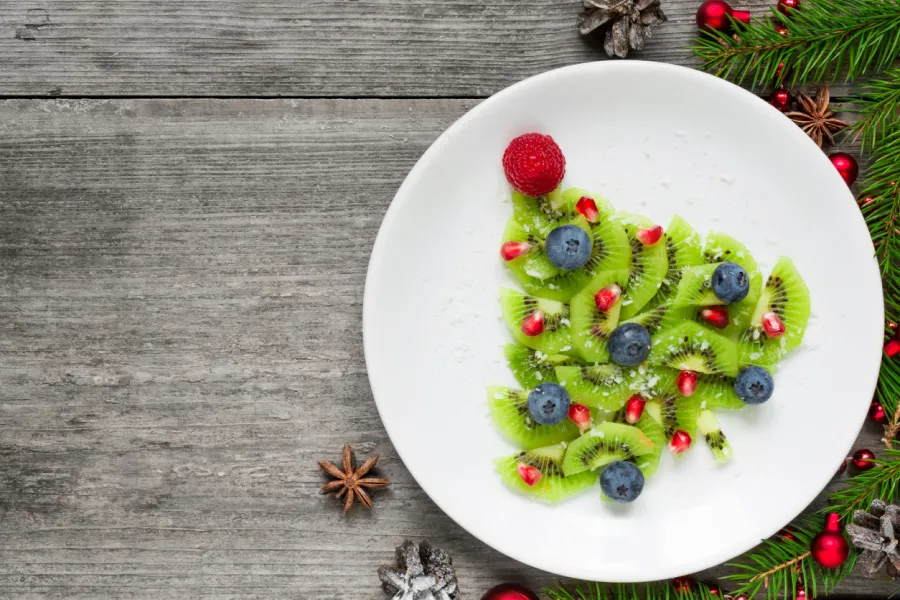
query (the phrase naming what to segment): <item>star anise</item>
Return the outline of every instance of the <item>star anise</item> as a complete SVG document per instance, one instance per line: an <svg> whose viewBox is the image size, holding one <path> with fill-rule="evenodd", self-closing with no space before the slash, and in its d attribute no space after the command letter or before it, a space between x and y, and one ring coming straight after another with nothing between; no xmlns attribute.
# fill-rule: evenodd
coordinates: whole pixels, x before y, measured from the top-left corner
<svg viewBox="0 0 900 600"><path fill-rule="evenodd" d="M323 460L318 463L322 470L336 479L325 484L321 491L322 495L337 491L338 498L344 496L344 512L347 513L353 504L355 498L370 510L373 506L373 502L370 496L363 488L381 488L389 486L391 481L381 478L365 477L377 464L378 456L367 459L357 470L355 463L353 451L350 445L344 445L343 450L343 471L330 462Z"/></svg>
<svg viewBox="0 0 900 600"><path fill-rule="evenodd" d="M802 128L821 149L823 143L834 144L833 134L847 128L849 124L834 117L834 112L829 108L830 98L828 85L822 85L817 91L814 100L802 93L798 94L798 100L801 110L788 112L785 114L795 123Z"/></svg>
<svg viewBox="0 0 900 600"><path fill-rule="evenodd" d="M651 26L666 22L667 18L660 7L660 0L583 0L585 11L579 16L578 25L581 35L587 35L602 27L606 28L603 48L609 57L617 56L623 58L627 56L629 49L642 50L645 42L651 35Z"/></svg>

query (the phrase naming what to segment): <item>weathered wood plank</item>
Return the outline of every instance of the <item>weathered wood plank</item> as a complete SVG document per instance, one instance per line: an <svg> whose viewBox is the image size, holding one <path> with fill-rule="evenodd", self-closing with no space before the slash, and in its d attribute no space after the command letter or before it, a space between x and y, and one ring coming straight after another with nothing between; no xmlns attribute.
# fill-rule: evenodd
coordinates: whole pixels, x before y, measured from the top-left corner
<svg viewBox="0 0 900 600"><path fill-rule="evenodd" d="M598 43L581 39L574 24L581 9L581 1L499 0L160 0L156 2L92 0L73 2L58 0L8 0L0 11L0 95L73 96L155 96L442 97L483 97L529 76L565 65L606 58ZM636 58L692 65L689 48L697 32L694 20L697 0L665 0L664 8L671 21L655 29L647 48ZM736 5L762 15L770 2L751 0ZM849 89L842 85L835 92L845 94Z"/></svg>
<svg viewBox="0 0 900 600"><path fill-rule="evenodd" d="M457 100L403 101L274 100L74 101L0 102L0 505L0 596L27 599L172 598L210 596L222 598L381 599L375 572L404 538L428 538L452 552L468 598L475 598L492 583L516 578L538 588L554 578L501 556L457 527L418 488L391 447L370 397L361 344L361 299L368 253L385 209L407 170L435 137L476 102ZM362 454L381 453L383 470L396 484L378 497L375 512L342 516L334 498L319 496L318 458L336 458L344 441L354 444ZM854 577L843 589L861 595L887 595L888 582ZM876 447L878 433L867 427L859 443Z"/></svg>

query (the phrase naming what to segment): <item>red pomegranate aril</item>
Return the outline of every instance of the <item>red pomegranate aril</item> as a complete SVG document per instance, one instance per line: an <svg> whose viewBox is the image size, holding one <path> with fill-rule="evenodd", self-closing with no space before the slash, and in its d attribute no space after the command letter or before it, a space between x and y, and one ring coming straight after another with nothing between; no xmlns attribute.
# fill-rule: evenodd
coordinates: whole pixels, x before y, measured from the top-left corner
<svg viewBox="0 0 900 600"><path fill-rule="evenodd" d="M611 284L597 291L594 296L594 300L597 308L600 312L604 313L608 312L619 299L623 292L622 288L616 284Z"/></svg>
<svg viewBox="0 0 900 600"><path fill-rule="evenodd" d="M678 430L674 432L673 436L668 445L670 452L677 455L686 452L691 447L692 441L690 434L682 430Z"/></svg>
<svg viewBox="0 0 900 600"><path fill-rule="evenodd" d="M530 337L538 336L544 332L544 312L541 310L535 310L523 319L521 326L521 329L524 334Z"/></svg>
<svg viewBox="0 0 900 600"><path fill-rule="evenodd" d="M660 241L663 233L663 229L661 226L658 225L648 228L639 229L636 234L636 237L643 245L650 246L654 245Z"/></svg>
<svg viewBox="0 0 900 600"><path fill-rule="evenodd" d="M591 417L590 408L585 405L578 403L574 403L570 405L568 416L573 423L578 426L579 430L583 432L590 428L591 422Z"/></svg>
<svg viewBox="0 0 900 600"><path fill-rule="evenodd" d="M684 370L678 374L676 382L677 388L681 395L687 397L692 395L696 392L698 379L698 374L692 371Z"/></svg>
<svg viewBox="0 0 900 600"><path fill-rule="evenodd" d="M884 345L884 350L888 357L892 358L897 355L900 351L900 340L895 337L888 340Z"/></svg>
<svg viewBox="0 0 900 600"><path fill-rule="evenodd" d="M718 329L725 329L729 324L729 314L727 308L724 306L712 306L701 309L700 316L710 325Z"/></svg>
<svg viewBox="0 0 900 600"><path fill-rule="evenodd" d="M625 408L625 418L628 423L633 424L637 423L640 419L643 413L647 401L639 395L633 395L627 402Z"/></svg>
<svg viewBox="0 0 900 600"><path fill-rule="evenodd" d="M592 198L583 195L576 204L576 211L583 216L588 221L592 223L597 221L599 217L599 211L595 202Z"/></svg>
<svg viewBox="0 0 900 600"><path fill-rule="evenodd" d="M532 487L540 481L542 477L541 471L535 467L524 463L518 463L517 468L518 473L523 482L530 487Z"/></svg>
<svg viewBox="0 0 900 600"><path fill-rule="evenodd" d="M532 247L530 243L526 242L509 241L504 243L501 247L501 256L507 262L515 259L529 252Z"/></svg>
<svg viewBox="0 0 900 600"><path fill-rule="evenodd" d="M766 335L770 338L775 338L779 337L785 333L786 329L784 322L774 311L767 311L761 317L761 324Z"/></svg>

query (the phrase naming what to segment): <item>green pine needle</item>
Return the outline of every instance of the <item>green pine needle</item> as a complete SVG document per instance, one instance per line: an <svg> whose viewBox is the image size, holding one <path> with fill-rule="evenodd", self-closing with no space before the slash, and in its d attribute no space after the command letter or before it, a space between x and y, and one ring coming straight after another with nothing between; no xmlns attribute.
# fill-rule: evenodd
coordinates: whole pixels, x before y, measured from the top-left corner
<svg viewBox="0 0 900 600"><path fill-rule="evenodd" d="M861 472L850 479L847 486L833 493L829 499L828 512L837 512L845 522L852 518L854 510L866 510L874 499L881 499L889 503L893 503L900 499L900 450L886 449L875 460L876 466L870 470Z"/></svg>
<svg viewBox="0 0 900 600"><path fill-rule="evenodd" d="M862 113L862 118L854 125L854 129L861 134L862 150L876 147L877 142L889 132L900 126L900 67L895 67L885 71L882 76L867 85L868 90L863 95L861 99L862 108L858 112Z"/></svg>
<svg viewBox="0 0 900 600"><path fill-rule="evenodd" d="M831 79L842 75L849 79L890 66L900 54L900 0L806 0L800 9L791 11L789 19L773 9L771 19L783 22L789 32L784 37L776 31L769 20L755 19L748 25L736 24L737 39L726 33L711 31L702 32L692 50L701 61L702 69L738 83L748 83L752 86L768 85L779 80L779 65L785 65L791 74L789 78L793 85Z"/></svg>
<svg viewBox="0 0 900 600"><path fill-rule="evenodd" d="M721 600L721 596L712 594L709 587L701 583L697 583L689 590L679 592L670 582L654 582L642 584L610 584L591 582L584 582L570 589L560 583L554 588L545 589L544 593L552 600Z"/></svg>

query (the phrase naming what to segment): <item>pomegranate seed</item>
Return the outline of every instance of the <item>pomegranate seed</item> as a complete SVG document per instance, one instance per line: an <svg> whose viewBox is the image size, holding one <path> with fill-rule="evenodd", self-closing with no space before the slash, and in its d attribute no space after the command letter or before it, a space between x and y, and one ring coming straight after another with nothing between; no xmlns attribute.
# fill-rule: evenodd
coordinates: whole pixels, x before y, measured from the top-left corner
<svg viewBox="0 0 900 600"><path fill-rule="evenodd" d="M591 418L590 408L585 405L577 403L571 403L568 415L570 420L577 425L580 431L583 432L590 428Z"/></svg>
<svg viewBox="0 0 900 600"><path fill-rule="evenodd" d="M895 337L887 341L884 346L884 350L888 357L892 358L897 355L900 351L900 340Z"/></svg>
<svg viewBox="0 0 900 600"><path fill-rule="evenodd" d="M504 243L501 247L501 256L507 262L515 259L529 252L532 247L530 243L526 242L509 241Z"/></svg>
<svg viewBox="0 0 900 600"><path fill-rule="evenodd" d="M583 216L588 221L592 223L597 221L599 217L599 211L595 202L592 198L583 195L576 204L576 211Z"/></svg>
<svg viewBox="0 0 900 600"><path fill-rule="evenodd" d="M687 397L692 395L696 392L698 379L698 374L692 371L684 370L678 374L676 383L679 393L683 396Z"/></svg>
<svg viewBox="0 0 900 600"><path fill-rule="evenodd" d="M524 334L530 337L538 336L544 332L544 312L541 310L535 310L523 319L521 326L521 329Z"/></svg>
<svg viewBox="0 0 900 600"><path fill-rule="evenodd" d="M640 419L647 401L638 395L633 395L627 402L625 408L625 418L628 423L633 424L637 423Z"/></svg>
<svg viewBox="0 0 900 600"><path fill-rule="evenodd" d="M712 306L701 309L700 316L710 325L718 329L725 329L729 324L729 314L727 308L724 306Z"/></svg>
<svg viewBox="0 0 900 600"><path fill-rule="evenodd" d="M673 437L668 446L670 451L676 455L684 453L691 447L692 441L690 434L682 430L678 430L674 432Z"/></svg>
<svg viewBox="0 0 900 600"><path fill-rule="evenodd" d="M616 303L621 296L623 292L622 288L616 284L611 284L597 291L594 296L594 300L598 310L603 313L608 312L612 306Z"/></svg>
<svg viewBox="0 0 900 600"><path fill-rule="evenodd" d="M697 581L690 577L684 576L682 577L678 577L673 580L673 584L675 588L678 593L687 593L691 592Z"/></svg>
<svg viewBox="0 0 900 600"><path fill-rule="evenodd" d="M644 245L651 246L657 243L661 239L663 232L663 228L658 225L652 227L638 230L635 237Z"/></svg>
<svg viewBox="0 0 900 600"><path fill-rule="evenodd" d="M518 473L523 482L530 487L532 487L540 481L542 477L541 471L535 467L524 463L518 463L517 468Z"/></svg>
<svg viewBox="0 0 900 600"><path fill-rule="evenodd" d="M786 329L784 322L774 311L768 311L761 316L761 323L766 335L770 338L775 338L779 337L785 333Z"/></svg>

